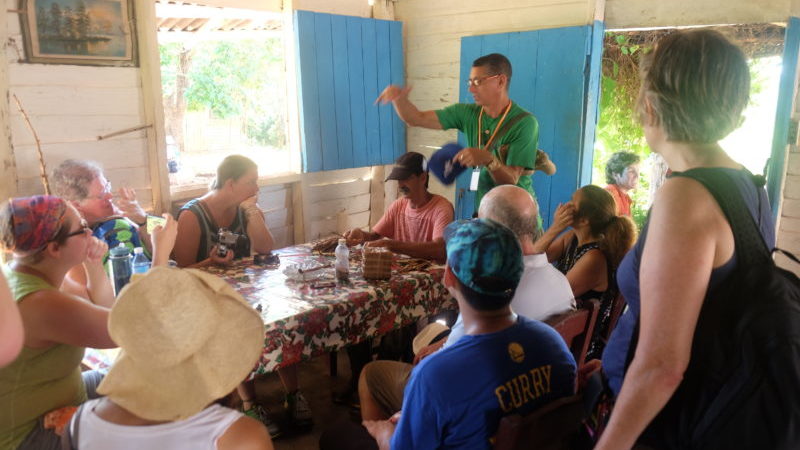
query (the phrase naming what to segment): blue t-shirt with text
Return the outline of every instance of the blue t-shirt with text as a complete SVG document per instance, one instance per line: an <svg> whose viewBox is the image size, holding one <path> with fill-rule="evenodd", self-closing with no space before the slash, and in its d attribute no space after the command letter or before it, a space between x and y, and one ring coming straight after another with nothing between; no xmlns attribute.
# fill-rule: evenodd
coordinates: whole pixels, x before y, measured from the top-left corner
<svg viewBox="0 0 800 450"><path fill-rule="evenodd" d="M391 441L391 449L439 449L454 448L491 449L491 441L503 416L516 413L524 415L554 400L574 394L576 366L574 358L559 334L547 324L520 316L516 324L500 332L464 336L453 345L425 359L415 367L405 388L401 417Z"/></svg>

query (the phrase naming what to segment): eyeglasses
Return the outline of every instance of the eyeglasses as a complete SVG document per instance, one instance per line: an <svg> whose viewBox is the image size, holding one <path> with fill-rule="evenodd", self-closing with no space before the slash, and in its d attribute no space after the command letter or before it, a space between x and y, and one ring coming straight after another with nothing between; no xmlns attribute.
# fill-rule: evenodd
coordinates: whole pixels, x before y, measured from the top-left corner
<svg viewBox="0 0 800 450"><path fill-rule="evenodd" d="M92 231L88 224L85 220L81 219L80 224L81 228L75 231L68 233L63 239L67 239L71 237L83 234L86 234L87 232L91 233Z"/></svg>
<svg viewBox="0 0 800 450"><path fill-rule="evenodd" d="M473 86L477 87L481 85L486 80L500 76L502 74L497 74L489 76L473 78L467 79L466 82L468 86L469 87Z"/></svg>
<svg viewBox="0 0 800 450"><path fill-rule="evenodd" d="M85 200L90 200L95 199L102 200L114 195L113 194L112 187L110 182L106 181L103 185L103 190L99 194L85 197Z"/></svg>

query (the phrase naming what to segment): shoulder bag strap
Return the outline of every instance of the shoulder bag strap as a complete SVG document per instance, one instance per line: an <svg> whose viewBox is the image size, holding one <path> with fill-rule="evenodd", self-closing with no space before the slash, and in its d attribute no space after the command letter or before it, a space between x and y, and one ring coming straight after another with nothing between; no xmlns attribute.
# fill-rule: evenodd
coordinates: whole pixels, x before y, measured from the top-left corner
<svg viewBox="0 0 800 450"><path fill-rule="evenodd" d="M532 115L528 112L524 111L505 122L493 137L486 145L485 149L490 149L494 142L500 139L517 123L526 117ZM500 155L502 161L504 165L507 155Z"/></svg>
<svg viewBox="0 0 800 450"><path fill-rule="evenodd" d="M735 246L739 263L761 264L771 260L771 253L764 240L753 217L742 199L737 186L728 174L716 169L697 168L682 172L674 172L671 176L680 176L694 179L702 184L712 195L718 203L730 225L734 236Z"/></svg>

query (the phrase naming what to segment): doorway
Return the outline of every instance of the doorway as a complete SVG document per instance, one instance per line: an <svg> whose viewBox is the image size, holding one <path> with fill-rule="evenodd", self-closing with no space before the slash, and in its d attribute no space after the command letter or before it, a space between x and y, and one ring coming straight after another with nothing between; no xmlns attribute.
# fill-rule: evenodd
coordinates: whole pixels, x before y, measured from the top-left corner
<svg viewBox="0 0 800 450"><path fill-rule="evenodd" d="M632 216L639 227L643 224L656 190L663 182L666 175L666 166L659 156L650 152L635 114L639 85L639 64L641 56L651 50L657 41L678 28L639 30L610 30L605 34L602 70L600 109L594 149L592 184L606 186L605 166L612 153L622 151L635 153L641 158L639 186L629 193L633 199ZM765 166L771 153L781 75L785 30L785 24L745 24L707 27L723 33L741 48L748 59L751 77L750 101L745 111L743 124L719 143L723 149L734 159L756 174L765 174Z"/></svg>

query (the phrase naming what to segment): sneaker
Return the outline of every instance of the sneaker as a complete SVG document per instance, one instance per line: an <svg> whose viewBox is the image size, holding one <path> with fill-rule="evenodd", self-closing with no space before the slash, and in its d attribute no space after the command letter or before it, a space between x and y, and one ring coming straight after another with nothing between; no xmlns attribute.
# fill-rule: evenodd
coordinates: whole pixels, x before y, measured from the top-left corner
<svg viewBox="0 0 800 450"><path fill-rule="evenodd" d="M314 425L311 411L308 402L300 391L298 391L286 395L284 405L287 411L290 422L296 426L302 427Z"/></svg>
<svg viewBox="0 0 800 450"><path fill-rule="evenodd" d="M242 413L247 416L257 420L265 425L272 439L276 438L282 434L282 429L277 423L270 419L268 411L260 405L254 403L254 406Z"/></svg>

